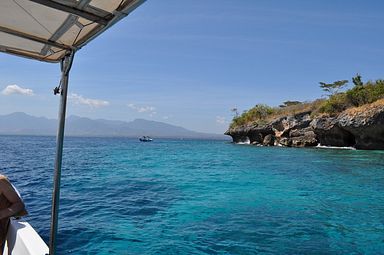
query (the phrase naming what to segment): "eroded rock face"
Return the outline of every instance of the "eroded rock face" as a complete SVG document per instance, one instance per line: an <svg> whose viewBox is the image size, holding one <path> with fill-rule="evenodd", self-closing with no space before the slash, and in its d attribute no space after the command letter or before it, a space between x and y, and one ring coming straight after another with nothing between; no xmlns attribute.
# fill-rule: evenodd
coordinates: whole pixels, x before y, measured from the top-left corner
<svg viewBox="0 0 384 255"><path fill-rule="evenodd" d="M312 127L321 146L322 145L327 146L346 147L350 147L355 145L355 141L354 137L351 133L346 130L339 127L338 125L337 118L327 117L318 118L314 119L311 123L311 127Z"/></svg>
<svg viewBox="0 0 384 255"><path fill-rule="evenodd" d="M275 132L276 137L287 137L291 129L303 128L308 127L309 124L311 120L310 116L310 112L305 112L303 113L298 114L291 116L286 116L275 120L270 124L272 128Z"/></svg>
<svg viewBox="0 0 384 255"><path fill-rule="evenodd" d="M234 143L243 143L247 141L249 141L248 135L245 129L243 128L237 128L235 129L231 129L225 132L225 135L228 135L232 137Z"/></svg>
<svg viewBox="0 0 384 255"><path fill-rule="evenodd" d="M244 141L249 141L250 144L263 144L263 143L265 136L272 134L273 136L274 132L270 125L261 126L255 125L251 126L247 126L233 129L230 129L224 133L227 135L230 135L235 143L246 142Z"/></svg>
<svg viewBox="0 0 384 255"><path fill-rule="evenodd" d="M265 136L263 140L263 145L266 146L273 146L275 142L275 136L271 134L269 134Z"/></svg>
<svg viewBox="0 0 384 255"><path fill-rule="evenodd" d="M306 127L308 128L300 129L295 129L290 131L290 132L291 146L298 147L303 147L314 146L318 145L319 142L315 133L311 127Z"/></svg>
<svg viewBox="0 0 384 255"><path fill-rule="evenodd" d="M263 144L263 142L266 136L274 134L273 130L268 126L267 126L263 128L258 128L251 130L249 130L248 135L250 138L251 143Z"/></svg>
<svg viewBox="0 0 384 255"><path fill-rule="evenodd" d="M234 142L244 142L244 140L249 140L251 144L255 144L269 146L277 145L291 147L303 147L320 145L342 147L354 147L358 149L384 149L384 100L361 107L347 110L334 117L324 116L311 119L309 111L291 116L285 116L277 119L265 125L261 126L256 125L237 128L228 130L225 134L232 136Z"/></svg>
<svg viewBox="0 0 384 255"><path fill-rule="evenodd" d="M337 119L338 125L343 129L350 133L354 137L355 141L355 149L384 149L384 105L377 105L373 104L371 107L363 107L356 111L346 111L340 114Z"/></svg>
<svg viewBox="0 0 384 255"><path fill-rule="evenodd" d="M296 147L305 147L314 146L318 145L318 141L316 137L314 136L302 136L298 137L295 137L291 138L292 142L291 146Z"/></svg>
<svg viewBox="0 0 384 255"><path fill-rule="evenodd" d="M278 144L279 144L286 147L291 147L292 145L292 139L284 137L280 139Z"/></svg>

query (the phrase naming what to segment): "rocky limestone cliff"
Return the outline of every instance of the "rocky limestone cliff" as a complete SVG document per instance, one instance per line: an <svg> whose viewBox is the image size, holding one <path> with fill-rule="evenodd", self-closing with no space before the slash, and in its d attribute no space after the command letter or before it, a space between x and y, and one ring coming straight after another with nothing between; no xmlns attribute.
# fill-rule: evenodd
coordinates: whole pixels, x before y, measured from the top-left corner
<svg viewBox="0 0 384 255"><path fill-rule="evenodd" d="M259 125L255 124L251 125L238 127L227 130L225 134L231 136L234 143L245 142L256 145L273 146L304 147L322 145L326 146L349 147L354 147L357 149L384 149L384 100L380 100L374 103L356 108L348 109L336 116L325 116L311 117L311 112L304 112L289 116L285 116L274 120L264 125Z"/></svg>
<svg viewBox="0 0 384 255"><path fill-rule="evenodd" d="M344 130L352 135L356 141L354 146L358 149L384 149L384 100L382 100L377 102L357 108L347 110L340 114L337 118L337 124Z"/></svg>

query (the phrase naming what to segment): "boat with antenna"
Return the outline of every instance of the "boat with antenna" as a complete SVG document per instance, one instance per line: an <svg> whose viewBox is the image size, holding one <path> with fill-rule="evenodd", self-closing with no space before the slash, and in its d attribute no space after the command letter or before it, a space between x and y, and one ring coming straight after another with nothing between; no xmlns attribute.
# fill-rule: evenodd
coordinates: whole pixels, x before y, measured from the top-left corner
<svg viewBox="0 0 384 255"><path fill-rule="evenodd" d="M59 85L54 88L54 94L60 96L59 120L56 142L56 151L54 173L50 233L49 248L34 229L26 222L22 220L12 220L9 229L7 237L7 243L3 254L27 255L42 254L56 255L58 224L58 219L63 146L66 110L69 75L74 58L76 52L116 23L128 15L146 0L122 0L116 1L82 0L73 1L69 0L1 0L0 5L0 52L6 53L41 61L61 64L61 79Z"/></svg>

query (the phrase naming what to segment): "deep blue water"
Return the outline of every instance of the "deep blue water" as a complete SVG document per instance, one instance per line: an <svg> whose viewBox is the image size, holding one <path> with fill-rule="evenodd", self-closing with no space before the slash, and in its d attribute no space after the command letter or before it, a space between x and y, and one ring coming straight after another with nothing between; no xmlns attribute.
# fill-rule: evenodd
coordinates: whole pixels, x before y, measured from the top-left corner
<svg viewBox="0 0 384 255"><path fill-rule="evenodd" d="M221 141L157 140L151 143L141 143L136 140L121 138L65 138L58 246L59 254L300 254L384 254L384 152L323 149L301 149L236 145ZM30 214L27 219L48 243L55 137L0 136L0 172L7 175L22 194Z"/></svg>

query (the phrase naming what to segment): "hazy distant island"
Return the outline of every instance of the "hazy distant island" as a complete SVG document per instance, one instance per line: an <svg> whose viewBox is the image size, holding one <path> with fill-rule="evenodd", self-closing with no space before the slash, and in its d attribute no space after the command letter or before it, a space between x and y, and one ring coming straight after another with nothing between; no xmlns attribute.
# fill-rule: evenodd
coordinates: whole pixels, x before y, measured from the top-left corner
<svg viewBox="0 0 384 255"><path fill-rule="evenodd" d="M92 119L76 116L69 116L66 121L66 129L65 134L71 136L111 137L126 137L137 138L145 135L155 138L167 138L190 139L221 139L225 140L226 136L218 134L201 133L189 130L182 127L176 126L161 122L139 119L129 122L112 120L98 119ZM22 112L17 112L7 115L0 115L0 135L56 135L57 129L57 120L43 117L35 117Z"/></svg>
<svg viewBox="0 0 384 255"><path fill-rule="evenodd" d="M342 80L331 83L320 82L320 87L328 93L328 97L310 102L287 101L278 107L272 107L260 104L239 115L236 109L231 110L236 114L225 134L231 136L234 143L248 143L256 145L296 147L307 147L320 145L342 147L353 147L357 149L384 149L384 80L371 81L363 83L360 75L356 75L352 80L354 87L344 92L339 91L348 84L349 80Z"/></svg>

